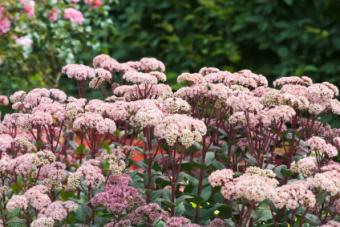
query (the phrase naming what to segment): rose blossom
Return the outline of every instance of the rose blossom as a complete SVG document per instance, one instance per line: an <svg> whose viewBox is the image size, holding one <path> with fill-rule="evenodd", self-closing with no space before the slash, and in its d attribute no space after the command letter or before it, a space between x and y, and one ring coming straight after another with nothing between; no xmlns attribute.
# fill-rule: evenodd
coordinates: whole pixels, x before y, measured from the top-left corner
<svg viewBox="0 0 340 227"><path fill-rule="evenodd" d="M84 22L84 18L82 13L78 10L73 8L68 8L64 9L64 18L71 21L72 23L77 24L82 24Z"/></svg>

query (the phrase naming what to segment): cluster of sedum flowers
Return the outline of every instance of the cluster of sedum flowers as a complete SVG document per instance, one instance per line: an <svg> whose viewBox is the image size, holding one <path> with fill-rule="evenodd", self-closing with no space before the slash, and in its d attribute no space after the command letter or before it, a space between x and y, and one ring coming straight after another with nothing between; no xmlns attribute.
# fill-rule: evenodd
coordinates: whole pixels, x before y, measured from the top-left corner
<svg viewBox="0 0 340 227"><path fill-rule="evenodd" d="M38 88L28 92L18 91L8 97L0 96L0 105L11 105L16 112L4 115L0 125L0 175L5 177L4 184L21 179L28 179L34 183L9 197L10 188L5 185L0 186L0 198L8 196L6 208L10 211L17 209L24 211L34 208L38 215L30 226L52 226L65 220L87 196L89 209L94 210L99 206L104 207L112 216L123 217L119 220L112 219L106 226L128 226L143 225L147 222L163 221L166 226L201 226L184 217L173 216L156 203L147 203L143 197L142 191L132 186L132 180L128 173L135 160L127 160L131 152L136 154L134 145L141 143L140 149L150 145L150 154L155 148L155 160L162 156L170 159L170 152L174 151L173 160L179 157L188 162L187 151L202 149L191 157L190 162L211 148L219 150L221 146L227 145L230 162L237 161L236 165L226 164L216 153L215 159L227 168L211 172L207 180L212 187L219 187L219 191L225 200L249 205L252 210L266 200L277 210L285 209L290 211L302 208L311 211L317 210L316 194L327 191L328 200L334 208L337 204L332 199L338 199L340 184L340 168L338 163L330 161L338 156L340 145L340 132L317 122L317 117L325 112L340 115L339 91L336 86L327 82L315 83L308 77L283 77L273 82L274 88L270 88L267 80L263 75L244 70L233 73L210 67L204 67L196 73L183 73L177 77L178 83L189 85L173 92L170 86L162 83L166 81L165 65L154 57L121 63L107 55L99 55L93 59L93 67L77 64L66 65L61 71L70 78L77 81L79 86L84 86L88 80L90 88L98 88L106 83L113 94L104 100L69 97L61 90ZM172 166L171 160L160 167L163 172L174 173L169 179L176 179L176 165ZM289 177L278 176L274 172L280 164L288 166L286 171L291 173ZM58 191L75 194L76 202L55 196ZM71 10L67 19L79 24L83 22L81 17ZM223 220L217 219L207 226L226 226ZM218 167L211 165L203 171L203 175ZM147 171L138 168L137 174L147 175ZM285 153L278 158L277 149L283 149ZM148 161L154 156L141 152ZM173 190L177 191L177 182L172 182ZM178 189L181 193L185 186L180 185ZM148 190L159 185L148 185ZM203 145L188 149L197 144ZM95 4L93 0L86 4Z"/></svg>

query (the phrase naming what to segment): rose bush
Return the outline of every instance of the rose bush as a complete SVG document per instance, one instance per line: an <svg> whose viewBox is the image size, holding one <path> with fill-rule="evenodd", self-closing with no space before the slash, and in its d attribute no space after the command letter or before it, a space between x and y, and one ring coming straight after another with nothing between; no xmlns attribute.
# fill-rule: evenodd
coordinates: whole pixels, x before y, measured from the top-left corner
<svg viewBox="0 0 340 227"><path fill-rule="evenodd" d="M177 77L182 88L175 92L166 84L165 65L155 58L143 58L138 61L119 62L107 55L99 55L93 59L93 65L69 64L62 68L62 73L76 82L80 97L68 96L59 89L36 88L28 92L18 90L8 98L3 95L0 100L2 105L11 104L13 112L4 116L1 123L0 148L1 197L0 214L3 226L60 226L64 225L113 226L326 226L339 226L340 200L340 167L339 162L340 130L329 126L319 118L325 115L340 115L339 89L329 82L315 83L307 76L299 77L293 76L280 78L270 87L265 76L244 70L233 73L206 66L196 73L183 73ZM99 89L104 99L87 99L90 89Z"/></svg>
<svg viewBox="0 0 340 227"><path fill-rule="evenodd" d="M2 84L0 88L2 92L9 93L15 90L31 88L37 86L57 86L61 75L60 68L64 65L70 62L89 62L95 54L107 51L108 40L114 33L115 27L109 13L116 4L116 0L62 0L41 1L27 0L7 0L0 2L0 73L3 79Z"/></svg>

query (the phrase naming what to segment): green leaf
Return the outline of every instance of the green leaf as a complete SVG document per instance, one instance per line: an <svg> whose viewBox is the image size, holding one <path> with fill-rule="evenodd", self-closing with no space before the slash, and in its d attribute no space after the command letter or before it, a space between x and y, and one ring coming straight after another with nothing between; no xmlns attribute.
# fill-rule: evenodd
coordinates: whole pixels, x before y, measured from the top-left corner
<svg viewBox="0 0 340 227"><path fill-rule="evenodd" d="M212 188L211 186L207 186L203 188L202 193L201 195L204 201L206 201L210 199L212 192Z"/></svg>
<svg viewBox="0 0 340 227"><path fill-rule="evenodd" d="M208 166L209 165L214 161L215 157L215 152L207 152L206 155L205 160L205 164Z"/></svg>
<svg viewBox="0 0 340 227"><path fill-rule="evenodd" d="M176 205L175 210L175 212L177 216L181 216L185 211L185 207L183 202L180 202L180 203Z"/></svg>
<svg viewBox="0 0 340 227"><path fill-rule="evenodd" d="M318 193L316 197L316 199L317 203L321 205L321 204L325 202L326 199L328 194L326 191L321 191L323 192Z"/></svg>
<svg viewBox="0 0 340 227"><path fill-rule="evenodd" d="M316 216L312 214L308 213L307 213L305 217L306 222L314 226L319 226L320 222L320 219Z"/></svg>
<svg viewBox="0 0 340 227"><path fill-rule="evenodd" d="M88 152L86 148L83 144L81 144L75 149L75 153L79 155L79 156L83 156L84 155Z"/></svg>
<svg viewBox="0 0 340 227"><path fill-rule="evenodd" d="M290 6L293 5L294 1L295 0L284 0L285 3Z"/></svg>
<svg viewBox="0 0 340 227"><path fill-rule="evenodd" d="M81 222L84 223L86 221L86 217L89 217L91 214L91 208L83 204L79 206L75 213L76 219Z"/></svg>

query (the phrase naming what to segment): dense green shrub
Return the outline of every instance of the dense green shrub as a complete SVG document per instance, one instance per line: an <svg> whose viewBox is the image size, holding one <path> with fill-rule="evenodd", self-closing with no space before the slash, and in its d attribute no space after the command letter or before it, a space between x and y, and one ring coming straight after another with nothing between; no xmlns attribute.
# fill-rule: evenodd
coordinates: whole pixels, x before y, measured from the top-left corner
<svg viewBox="0 0 340 227"><path fill-rule="evenodd" d="M325 79L340 84L340 77L337 76L340 70L339 57L340 42L339 17L340 2L331 0L312 1L276 0L271 1L263 0L198 0L182 1L170 0L166 1L158 0L147 0L143 1L121 1L117 10L118 36L111 53L119 58L127 59L136 58L147 55L154 56L167 63L168 71L197 71L203 64L233 70L248 68L273 78L282 75L300 75L307 74L318 80Z"/></svg>
<svg viewBox="0 0 340 227"><path fill-rule="evenodd" d="M34 7L35 14L32 17L25 12L23 4L16 0L9 1L1 1L0 4L4 9L4 17L8 17L11 22L11 28L7 33L0 36L0 74L1 78L0 93L6 94L18 89L28 89L37 86L57 86L61 75L60 69L64 65L71 62L76 62L88 63L94 54L106 52L111 44L115 28L110 17L110 11L116 4L116 0L105 0L105 3L99 7L95 7L80 1L77 4L70 1L36 1ZM74 23L64 18L66 8L74 8L78 10L83 14L84 20L81 24ZM15 40L21 37L25 37L33 41L31 45L19 45ZM53 9L58 9L57 21L50 21L49 16Z"/></svg>

